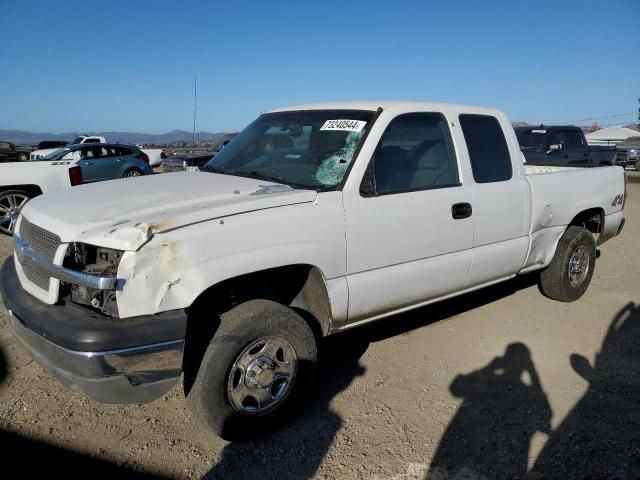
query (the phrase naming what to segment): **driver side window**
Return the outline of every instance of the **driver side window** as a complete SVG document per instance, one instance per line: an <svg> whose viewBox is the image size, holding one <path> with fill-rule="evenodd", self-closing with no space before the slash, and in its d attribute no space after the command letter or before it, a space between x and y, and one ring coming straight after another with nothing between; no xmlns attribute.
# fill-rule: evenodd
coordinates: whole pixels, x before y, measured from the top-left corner
<svg viewBox="0 0 640 480"><path fill-rule="evenodd" d="M411 191L456 186L460 185L456 158L446 119L441 113L413 113L399 116L390 123L382 137L373 159L373 168L376 194L390 194Z"/></svg>

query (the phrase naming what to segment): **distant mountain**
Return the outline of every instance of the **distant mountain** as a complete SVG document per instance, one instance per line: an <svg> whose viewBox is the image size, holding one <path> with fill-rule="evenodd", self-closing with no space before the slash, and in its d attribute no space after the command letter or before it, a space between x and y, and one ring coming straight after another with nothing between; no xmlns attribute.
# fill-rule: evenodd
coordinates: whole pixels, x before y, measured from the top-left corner
<svg viewBox="0 0 640 480"><path fill-rule="evenodd" d="M174 144L182 142L192 143L192 132L181 130L175 130L162 134L119 132L112 131L106 132L79 132L55 134L47 133L36 133L18 130L6 130L0 129L0 140L7 141L18 144L37 145L39 142L49 140L63 140L70 141L81 134L86 134L103 136L110 142L128 144ZM227 134L225 133L213 133L201 131L196 133L196 138L199 143L214 143Z"/></svg>

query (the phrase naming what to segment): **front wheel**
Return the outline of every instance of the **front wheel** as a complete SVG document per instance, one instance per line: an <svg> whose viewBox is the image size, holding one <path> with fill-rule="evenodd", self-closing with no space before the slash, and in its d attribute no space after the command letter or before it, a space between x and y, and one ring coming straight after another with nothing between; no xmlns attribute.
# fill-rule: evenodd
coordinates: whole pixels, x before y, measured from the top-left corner
<svg viewBox="0 0 640 480"><path fill-rule="evenodd" d="M552 260L548 267L540 273L540 287L544 295L555 300L566 302L571 302L580 298L588 288L594 272L596 256L596 245L593 235L583 227L570 226L561 237Z"/></svg>
<svg viewBox="0 0 640 480"><path fill-rule="evenodd" d="M17 155L17 160L21 162L25 162L29 160L29 154L24 152L19 152Z"/></svg>
<svg viewBox="0 0 640 480"><path fill-rule="evenodd" d="M314 335L307 322L289 307L267 300L252 300L241 304L222 315L220 326L205 353L194 382L187 396L187 400L193 412L212 430L221 437L229 440L256 437L278 424L291 414L293 406L302 398L312 384L317 361L317 348Z"/></svg>
<svg viewBox="0 0 640 480"><path fill-rule="evenodd" d="M13 235L16 223L21 210L26 203L31 199L31 196L26 192L18 190L8 190L4 191L0 191L0 232L9 236Z"/></svg>
<svg viewBox="0 0 640 480"><path fill-rule="evenodd" d="M123 178L129 178L136 177L144 175L144 174L140 169L136 168L131 168L124 173Z"/></svg>

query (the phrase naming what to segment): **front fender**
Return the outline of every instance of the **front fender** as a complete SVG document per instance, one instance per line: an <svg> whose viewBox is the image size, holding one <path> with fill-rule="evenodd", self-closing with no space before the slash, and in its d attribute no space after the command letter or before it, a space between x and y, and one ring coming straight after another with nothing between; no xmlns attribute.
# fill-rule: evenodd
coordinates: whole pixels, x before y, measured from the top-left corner
<svg viewBox="0 0 640 480"><path fill-rule="evenodd" d="M119 265L118 276L123 281L117 297L120 316L124 318L189 307L202 292L223 281L243 275L286 265L305 264L315 266L328 281L344 276L346 272L346 244L340 192L329 192L317 204L295 205L218 219L155 235L138 252L125 252Z"/></svg>

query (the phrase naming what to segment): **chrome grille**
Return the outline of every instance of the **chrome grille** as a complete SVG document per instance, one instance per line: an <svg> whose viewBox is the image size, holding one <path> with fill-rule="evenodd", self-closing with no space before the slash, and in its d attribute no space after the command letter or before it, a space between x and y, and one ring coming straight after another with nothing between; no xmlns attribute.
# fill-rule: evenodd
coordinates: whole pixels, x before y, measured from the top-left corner
<svg viewBox="0 0 640 480"><path fill-rule="evenodd" d="M55 254L61 243L60 237L40 227L29 222L26 218L22 217L20 223L19 236L37 252L53 262ZM33 283L44 290L49 290L50 282L50 277L45 273L41 271L37 267L22 265L23 270L27 278Z"/></svg>
<svg viewBox="0 0 640 480"><path fill-rule="evenodd" d="M33 283L40 288L44 290L48 291L50 286L50 278L47 274L32 266L21 264L22 268L26 277Z"/></svg>

